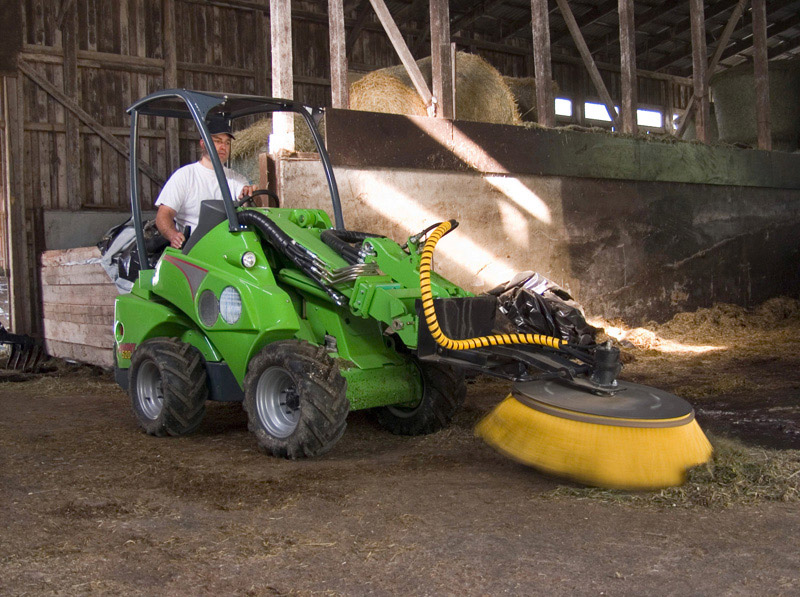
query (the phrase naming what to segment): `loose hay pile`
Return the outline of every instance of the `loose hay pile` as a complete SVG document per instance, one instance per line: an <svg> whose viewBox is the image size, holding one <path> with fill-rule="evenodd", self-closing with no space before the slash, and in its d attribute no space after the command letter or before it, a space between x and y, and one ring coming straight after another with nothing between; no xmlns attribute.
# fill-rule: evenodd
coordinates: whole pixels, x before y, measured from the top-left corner
<svg viewBox="0 0 800 597"><path fill-rule="evenodd" d="M552 495L568 495L581 498L590 498L610 502L624 502L640 505L692 507L697 506L723 508L738 504L745 504L767 501L800 502L800 450L775 450L750 447L734 440L708 435L715 450L711 462L690 471L686 482L683 486L671 488L652 493L633 493L622 491L560 486Z"/></svg>
<svg viewBox="0 0 800 597"><path fill-rule="evenodd" d="M522 124L514 96L499 72L480 56L458 51L456 58L456 119L502 124ZM427 116L426 106L416 91L404 67L400 65L373 71L354 83L350 89L350 108L356 110L422 116ZM427 57L416 61L429 88L432 83L432 71L431 58Z"/></svg>

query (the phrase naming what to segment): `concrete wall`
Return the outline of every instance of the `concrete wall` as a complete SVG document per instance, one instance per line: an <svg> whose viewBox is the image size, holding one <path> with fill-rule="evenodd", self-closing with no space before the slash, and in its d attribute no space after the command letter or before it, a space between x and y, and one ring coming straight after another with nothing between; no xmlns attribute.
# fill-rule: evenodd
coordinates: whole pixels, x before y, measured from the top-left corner
<svg viewBox="0 0 800 597"><path fill-rule="evenodd" d="M131 216L130 211L87 211L44 210L44 223L45 245L46 250L61 250L95 245L109 229L127 220ZM151 219L155 217L155 212L143 212L144 219Z"/></svg>
<svg viewBox="0 0 800 597"><path fill-rule="evenodd" d="M595 315L623 317L630 321L665 320L675 313L722 301L750 305L779 294L796 294L799 289L800 190L742 186L541 175L493 175L472 171L339 167L335 169L348 229L381 232L399 241L437 221L456 218L462 225L441 241L436 251L435 270L475 292L485 291L521 270L536 270L565 287ZM327 190L319 162L289 158L279 161L277 181L284 207L321 207L331 213Z"/></svg>

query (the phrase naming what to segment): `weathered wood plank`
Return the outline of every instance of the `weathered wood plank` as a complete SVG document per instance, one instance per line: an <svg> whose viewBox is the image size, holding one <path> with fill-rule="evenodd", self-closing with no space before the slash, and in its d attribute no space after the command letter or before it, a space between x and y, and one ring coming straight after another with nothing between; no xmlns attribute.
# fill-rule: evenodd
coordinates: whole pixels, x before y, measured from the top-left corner
<svg viewBox="0 0 800 597"><path fill-rule="evenodd" d="M82 264L91 259L97 259L101 257L99 249L94 246L89 247L81 247L72 249L44 251L40 257L40 262L42 267L54 266L75 265Z"/></svg>
<svg viewBox="0 0 800 597"><path fill-rule="evenodd" d="M85 345L100 348L105 348L113 346L114 341L113 336L113 330L111 325L80 323L55 320L44 318L44 336L46 339Z"/></svg>
<svg viewBox="0 0 800 597"><path fill-rule="evenodd" d="M432 72L432 90L437 102L436 116L451 119L455 117L453 68L450 43L450 28L449 5L447 0L430 0L430 21Z"/></svg>
<svg viewBox="0 0 800 597"><path fill-rule="evenodd" d="M55 286L51 285L44 286L42 290L43 300L46 302L54 302L61 301L65 303L83 305L112 304L118 293L115 286L106 284L98 285L91 284L89 285L59 285Z"/></svg>
<svg viewBox="0 0 800 597"><path fill-rule="evenodd" d="M347 58L343 0L328 0L330 62L332 107L337 108L349 108L347 73Z"/></svg>
<svg viewBox="0 0 800 597"><path fill-rule="evenodd" d="M536 88L537 119L539 124L550 127L555 126L554 101L551 82L552 78L552 69L549 22L548 4L547 0L531 0L531 18L533 42L534 64Z"/></svg>
<svg viewBox="0 0 800 597"><path fill-rule="evenodd" d="M73 360L106 368L112 368L115 364L113 348L113 344L107 348L102 348L54 340L45 340L45 347L47 354L59 358Z"/></svg>
<svg viewBox="0 0 800 597"><path fill-rule="evenodd" d="M270 0L270 14L272 65L272 97L284 97L290 99L294 97L293 84L293 61L291 15L291 0ZM270 139L270 152L276 152L281 150L294 151L295 147L294 130L294 119L292 113L275 113L272 120L273 124L273 133Z"/></svg>
<svg viewBox="0 0 800 597"><path fill-rule="evenodd" d="M24 74L62 104L96 132L100 137L125 157L129 157L128 148L112 134L99 122L63 93L45 79L40 76L25 63L20 60L19 68ZM139 169L159 184L163 184L164 179L148 165L141 162L138 165Z"/></svg>
<svg viewBox="0 0 800 597"><path fill-rule="evenodd" d="M10 328L16 333L34 333L38 325L34 298L31 294L32 285L30 256L26 222L26 201L24 175L25 171L25 150L23 81L21 77L14 78L4 77L4 96L6 131L6 143L4 148L9 164L9 191L6 207L8 222L7 232L9 279Z"/></svg>
<svg viewBox="0 0 800 597"><path fill-rule="evenodd" d="M709 119L710 115L707 70L707 53L703 0L690 0L690 14L692 47L694 96L699 104L695 110L696 138L705 144L710 141L710 124Z"/></svg>
<svg viewBox="0 0 800 597"><path fill-rule="evenodd" d="M106 326L110 329L113 324L114 316L114 305L77 305L58 303L51 303L45 302L43 305L43 313L45 318L53 320L95 324Z"/></svg>
<svg viewBox="0 0 800 597"><path fill-rule="evenodd" d="M756 114L758 149L772 150L768 63L766 2L766 0L752 0L753 28L753 49Z"/></svg>
<svg viewBox="0 0 800 597"><path fill-rule="evenodd" d="M636 45L634 17L634 0L618 0L619 25L621 56L621 81L622 99L621 103L622 131L629 134L637 134L638 130L637 115L638 100L636 68Z"/></svg>

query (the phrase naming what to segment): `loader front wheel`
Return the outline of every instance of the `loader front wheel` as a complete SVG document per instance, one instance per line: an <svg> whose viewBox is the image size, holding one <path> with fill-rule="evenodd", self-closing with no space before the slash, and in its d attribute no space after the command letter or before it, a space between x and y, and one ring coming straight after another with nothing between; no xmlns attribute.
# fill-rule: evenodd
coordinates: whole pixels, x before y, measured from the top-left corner
<svg viewBox="0 0 800 597"><path fill-rule="evenodd" d="M166 435L177 436L185 435L195 431L203 419L208 392L205 364L201 354L197 349L176 339L158 338L145 341L135 350L131 360L129 390L133 410L140 425L148 434L161 437Z"/></svg>
<svg viewBox="0 0 800 597"><path fill-rule="evenodd" d="M433 433L448 426L465 399L466 393L466 385L463 373L452 367L440 363L424 362L416 362L422 376L423 388L423 396L419 404L412 408L395 406L381 407L374 410L380 425L394 434L403 435L421 435Z"/></svg>
<svg viewBox="0 0 800 597"><path fill-rule="evenodd" d="M275 456L292 459L317 456L330 450L344 433L349 406L346 396L346 383L336 364L323 347L317 347L302 341L289 340L275 342L262 349L249 363L244 385L245 393L244 407L247 412L249 429L255 435L260 448Z"/></svg>

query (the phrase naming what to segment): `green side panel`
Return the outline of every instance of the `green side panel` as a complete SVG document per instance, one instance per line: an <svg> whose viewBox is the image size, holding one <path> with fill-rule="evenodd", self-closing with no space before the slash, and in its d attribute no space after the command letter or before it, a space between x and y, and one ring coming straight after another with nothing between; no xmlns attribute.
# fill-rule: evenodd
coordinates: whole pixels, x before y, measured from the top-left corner
<svg viewBox="0 0 800 597"><path fill-rule="evenodd" d="M374 320L368 320L355 316L347 309L307 295L304 308L304 318L309 324L314 336L312 342L319 345L325 344L325 336L332 336L336 341L336 350L331 352L331 356L341 358L361 369L378 369L385 366L402 365L406 360L396 352L392 339L382 333L382 325Z"/></svg>
<svg viewBox="0 0 800 597"><path fill-rule="evenodd" d="M199 349L207 361L221 361L221 355L191 320L168 304L154 300L146 300L132 293L118 296L115 302L115 319L114 332L117 363L120 368L129 368L132 351L144 341L156 337L177 337Z"/></svg>
<svg viewBox="0 0 800 597"><path fill-rule="evenodd" d="M406 361L403 365L385 366L378 369L366 370L350 367L342 366L341 372L347 381L347 397L350 402L350 409L354 410L393 405L409 407L415 406L422 397L422 384L419 371L412 362Z"/></svg>
<svg viewBox="0 0 800 597"><path fill-rule="evenodd" d="M296 303L289 294L278 285L273 274L274 256L266 253L256 232L247 230L231 233L224 222L201 238L187 256L172 248L167 248L155 268L152 284L152 293L171 303L188 318L219 352L241 385L249 361L263 346L274 341L295 337L300 327ZM219 314L222 291L229 287L235 289L241 303L241 312L238 319L229 323ZM250 269L243 266L241 257L248 251L256 254L256 265ZM201 303L210 309L204 319L200 317Z"/></svg>

